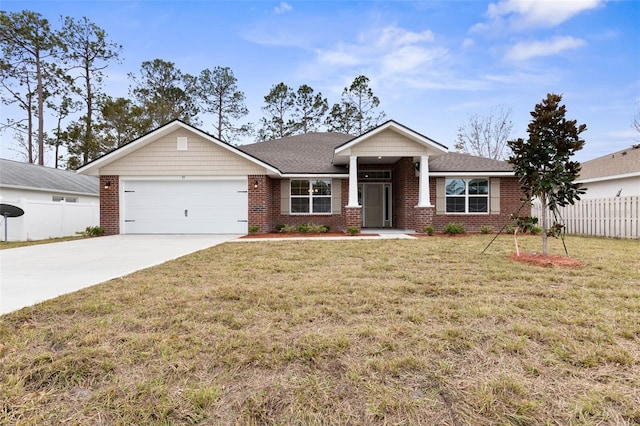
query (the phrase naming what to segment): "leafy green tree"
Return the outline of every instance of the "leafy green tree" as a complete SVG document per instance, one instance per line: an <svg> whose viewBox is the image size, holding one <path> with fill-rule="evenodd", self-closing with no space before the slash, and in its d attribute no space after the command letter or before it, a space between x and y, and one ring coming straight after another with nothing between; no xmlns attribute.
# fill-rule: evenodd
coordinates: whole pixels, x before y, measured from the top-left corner
<svg viewBox="0 0 640 426"><path fill-rule="evenodd" d="M326 121L327 127L332 131L360 135L379 125L385 116L384 111L378 111L380 101L369 86L369 78L362 74L354 79L351 85L343 90L340 103L334 104Z"/></svg>
<svg viewBox="0 0 640 426"><path fill-rule="evenodd" d="M296 133L305 133L317 131L323 123L328 110L328 103L326 98L323 98L321 93L314 94L314 89L304 83L297 90L294 102L294 110L292 114L293 121L295 122Z"/></svg>
<svg viewBox="0 0 640 426"><path fill-rule="evenodd" d="M294 121L291 117L291 113L293 112L295 103L295 93L292 88L281 82L271 88L270 92L264 97L265 105L262 109L266 116L260 119L261 127L258 132L258 140L276 139L293 135L296 130L296 125Z"/></svg>
<svg viewBox="0 0 640 426"><path fill-rule="evenodd" d="M80 118L84 132L77 142L80 146L73 149L82 155L82 164L86 163L102 153L98 139L94 128L95 114L99 112L98 99L102 96L101 87L104 76L104 71L112 61L117 61L122 48L122 46L108 40L106 32L85 17L78 20L71 17L66 17L60 34L67 74L69 74L72 82L71 88L79 97L84 107L84 115Z"/></svg>
<svg viewBox="0 0 640 426"><path fill-rule="evenodd" d="M228 143L236 140L241 136L249 134L251 130L250 124L235 126L233 122L247 115L249 111L245 105L245 94L237 88L237 80L229 67L216 67L212 70L206 69L201 72L197 79L197 90L202 112L213 115L213 125L217 138Z"/></svg>
<svg viewBox="0 0 640 426"><path fill-rule="evenodd" d="M513 153L508 161L512 164L527 200L538 197L542 205L542 245L543 255L547 256L547 236L546 213L547 208L556 215L560 207L574 203L585 192L575 180L579 177L580 163L570 160L575 152L583 148L585 142L580 138L580 134L587 129L585 124L577 125L577 120L566 120L566 106L560 104L562 97L556 94L549 94L531 112L532 119L528 126L529 136L527 140L521 138L507 142Z"/></svg>
<svg viewBox="0 0 640 426"><path fill-rule="evenodd" d="M185 122L198 125L197 115L199 111L196 101L196 78L187 74L183 74L173 63L159 59L151 61L146 61L142 63L139 77L129 72L129 78L133 81L134 85L130 87L130 93L142 110L145 118L151 126L149 130L159 127L175 119L179 119Z"/></svg>
<svg viewBox="0 0 640 426"><path fill-rule="evenodd" d="M458 128L458 135L457 140L454 146L456 150L487 158L501 160L506 157L505 151L513 126L510 109L505 109L501 107L497 110L493 110L485 116L481 116L477 114L471 116L466 124Z"/></svg>
<svg viewBox="0 0 640 426"><path fill-rule="evenodd" d="M60 48L60 40L50 27L49 22L38 13L25 10L21 12L10 12L0 11L0 48L2 55L0 62L0 79L3 88L7 91L8 95L3 95L2 99L5 104L15 103L27 113L27 119L17 121L24 124L19 127L26 135L28 147L28 161L33 163L33 138L34 116L38 121L37 128L38 160L39 164L44 165L45 133L44 129L45 101L49 94L47 89L49 80L57 78L57 68L54 61ZM18 122L9 120L10 127Z"/></svg>

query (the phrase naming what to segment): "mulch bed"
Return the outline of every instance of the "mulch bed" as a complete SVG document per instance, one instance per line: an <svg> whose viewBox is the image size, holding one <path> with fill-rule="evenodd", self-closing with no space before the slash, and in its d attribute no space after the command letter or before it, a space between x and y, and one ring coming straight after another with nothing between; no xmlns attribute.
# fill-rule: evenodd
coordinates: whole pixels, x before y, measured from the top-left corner
<svg viewBox="0 0 640 426"><path fill-rule="evenodd" d="M342 232L313 233L281 232L274 232L270 233L264 233L248 234L240 238L247 239L277 238L303 238L326 237L343 237L348 238L352 235ZM374 236L378 236L378 234L373 234L364 233L360 234L355 234L355 236L362 237Z"/></svg>
<svg viewBox="0 0 640 426"><path fill-rule="evenodd" d="M583 266L582 262L576 259L560 255L549 255L545 256L537 253L521 253L520 256L513 254L509 256L511 260L524 263L545 267L554 267L552 266L575 268Z"/></svg>

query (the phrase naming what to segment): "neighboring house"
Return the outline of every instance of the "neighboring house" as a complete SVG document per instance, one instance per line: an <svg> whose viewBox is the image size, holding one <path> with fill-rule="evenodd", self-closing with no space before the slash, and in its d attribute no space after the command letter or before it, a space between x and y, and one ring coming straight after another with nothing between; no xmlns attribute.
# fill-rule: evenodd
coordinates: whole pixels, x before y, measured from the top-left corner
<svg viewBox="0 0 640 426"><path fill-rule="evenodd" d="M510 165L504 162L449 152L446 147L394 121L389 121L358 137L336 133L311 133L237 147L228 144L177 119L83 166L77 173L100 177L100 222L108 234L163 233L246 233L249 226L257 226L260 232L271 232L278 224L295 225L306 223L329 225L332 230L345 230L349 227L410 229L420 231L428 224L438 230L450 222L464 223L469 231L476 231L485 224L500 228L522 205L519 185ZM529 215L529 209L525 208L520 213Z"/></svg>
<svg viewBox="0 0 640 426"><path fill-rule="evenodd" d="M581 164L581 171L577 182L582 183L583 187L587 188L586 194L582 195L580 199L610 198L612 197L640 195L640 143L629 148L591 160L585 162Z"/></svg>
<svg viewBox="0 0 640 426"><path fill-rule="evenodd" d="M8 240L20 241L41 239L74 235L88 226L97 226L99 222L99 179L91 176L79 175L73 172L4 159L0 159L0 203L15 205L24 210L25 214L21 217L8 219ZM4 222L0 231L2 240L4 240Z"/></svg>

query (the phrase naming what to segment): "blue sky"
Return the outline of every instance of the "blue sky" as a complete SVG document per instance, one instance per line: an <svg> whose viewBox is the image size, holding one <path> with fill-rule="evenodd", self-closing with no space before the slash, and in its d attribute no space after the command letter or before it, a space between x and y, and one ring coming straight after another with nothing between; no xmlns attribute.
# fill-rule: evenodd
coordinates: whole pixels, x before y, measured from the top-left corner
<svg viewBox="0 0 640 426"><path fill-rule="evenodd" d="M581 162L640 143L640 135L631 128L632 119L640 110L640 1L569 0L539 1L506 0L484 1L241 1L57 1L2 0L1 9L8 11L32 10L40 13L57 27L60 16L86 17L107 31L110 39L123 45L122 62L106 68L105 91L112 96L128 96L128 72L138 72L143 61L159 58L173 62L185 73L198 74L202 69L228 65L233 71L250 111L247 121L257 122L262 115L263 98L272 86L282 81L294 88L306 83L335 103L343 90L358 74L366 75L387 116L453 149L458 127L474 114L483 115L500 106L511 108L514 125L512 137L525 137L531 109L550 92L563 94L569 117L587 125L585 149L576 156ZM3 133L1 157L16 157L9 147L12 137ZM202 129L213 131L205 119Z"/></svg>

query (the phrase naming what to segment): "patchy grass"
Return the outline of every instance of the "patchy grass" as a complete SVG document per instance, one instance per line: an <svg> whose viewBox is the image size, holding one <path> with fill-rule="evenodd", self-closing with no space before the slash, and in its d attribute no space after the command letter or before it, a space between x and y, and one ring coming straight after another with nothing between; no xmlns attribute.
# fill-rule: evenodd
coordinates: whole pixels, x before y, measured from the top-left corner
<svg viewBox="0 0 640 426"><path fill-rule="evenodd" d="M571 256L583 261L582 268L545 268L509 261L513 247L510 237L499 238L485 255L479 255L492 236L478 235L473 237L400 240L289 241L228 243L53 300L0 317L0 424L441 424L448 425L475 424L640 424L640 242L572 237L567 240ZM520 238L522 252L538 250L540 238ZM550 252L562 253L559 241L551 241Z"/></svg>
<svg viewBox="0 0 640 426"><path fill-rule="evenodd" d="M73 236L53 238L41 240L17 241L0 241L0 250L7 249L15 248L34 245L54 243L74 240L87 238L84 236L79 235L77 236Z"/></svg>

